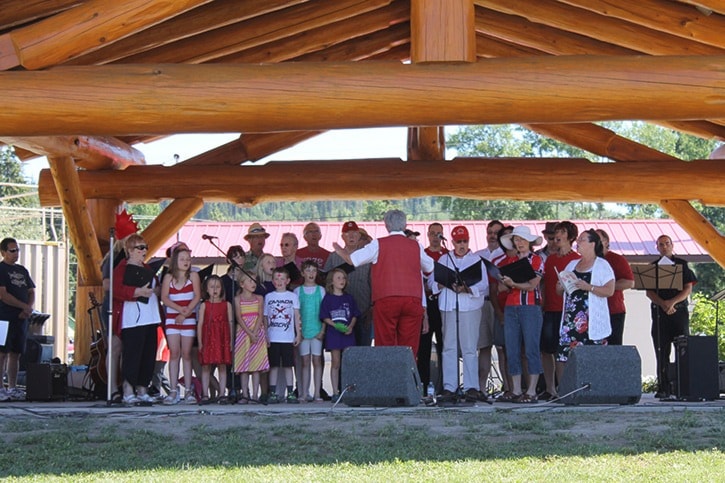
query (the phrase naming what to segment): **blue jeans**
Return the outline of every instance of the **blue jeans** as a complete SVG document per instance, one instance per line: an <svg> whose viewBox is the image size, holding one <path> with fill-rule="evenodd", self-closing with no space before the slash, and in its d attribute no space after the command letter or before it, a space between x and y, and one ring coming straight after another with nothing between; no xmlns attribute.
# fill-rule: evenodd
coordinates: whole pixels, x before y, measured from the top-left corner
<svg viewBox="0 0 725 483"><path fill-rule="evenodd" d="M540 352L540 338L543 320L541 307L536 305L528 306L506 306L504 313L504 331L509 375L522 375L521 352L522 343L524 348L527 362L528 374L533 375L543 373Z"/></svg>

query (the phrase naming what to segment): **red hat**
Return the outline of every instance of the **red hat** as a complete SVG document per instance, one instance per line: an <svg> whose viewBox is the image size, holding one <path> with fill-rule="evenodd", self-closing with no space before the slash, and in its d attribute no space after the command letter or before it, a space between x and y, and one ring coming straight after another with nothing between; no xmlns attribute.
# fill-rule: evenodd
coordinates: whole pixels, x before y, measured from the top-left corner
<svg viewBox="0 0 725 483"><path fill-rule="evenodd" d="M466 227L459 225L452 229L451 235L451 239L455 242L462 240L470 240L469 233Z"/></svg>
<svg viewBox="0 0 725 483"><path fill-rule="evenodd" d="M344 223L342 229L342 233L346 233L350 231L359 231L359 228L355 221L349 221Z"/></svg>

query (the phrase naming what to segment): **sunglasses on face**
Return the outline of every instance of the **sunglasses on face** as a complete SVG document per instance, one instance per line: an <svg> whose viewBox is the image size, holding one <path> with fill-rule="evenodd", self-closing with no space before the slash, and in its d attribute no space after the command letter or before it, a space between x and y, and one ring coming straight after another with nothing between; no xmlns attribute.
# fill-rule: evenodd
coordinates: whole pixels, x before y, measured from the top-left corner
<svg viewBox="0 0 725 483"><path fill-rule="evenodd" d="M10 253L16 253L20 251L19 247L14 249L8 249L7 251Z"/></svg>
<svg viewBox="0 0 725 483"><path fill-rule="evenodd" d="M457 240L453 243L460 244L467 243L470 241L468 240Z"/></svg>

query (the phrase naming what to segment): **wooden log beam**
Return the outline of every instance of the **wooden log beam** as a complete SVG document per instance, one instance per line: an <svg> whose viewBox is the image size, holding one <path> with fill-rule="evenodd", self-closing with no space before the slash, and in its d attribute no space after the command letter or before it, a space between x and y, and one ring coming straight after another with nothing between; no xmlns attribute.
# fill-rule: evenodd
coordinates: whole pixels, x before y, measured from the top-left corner
<svg viewBox="0 0 725 483"><path fill-rule="evenodd" d="M475 62L476 58L475 43L475 10L472 0L411 0L410 8L411 16L411 57L414 62L454 61Z"/></svg>
<svg viewBox="0 0 725 483"><path fill-rule="evenodd" d="M686 200L678 200L669 199L660 201L660 205L666 213L678 223L687 233L691 235L696 242L702 246L721 267L725 268L725 237L704 217Z"/></svg>
<svg viewBox="0 0 725 483"><path fill-rule="evenodd" d="M374 47L386 38L395 37L387 45L399 39L409 37L410 33L409 24L410 6L402 2L395 2L387 8L378 9L328 24L293 35L217 58L214 62L223 63L272 63L295 59L300 56L315 52L325 51L330 54L326 60L359 60L353 52L360 51L373 53L379 50ZM348 47L342 50L333 48L345 43Z"/></svg>
<svg viewBox="0 0 725 483"><path fill-rule="evenodd" d="M625 162L642 160L659 161L679 161L679 159L618 135L614 132L599 125L588 123L570 124L528 124L523 126L540 134L593 153L610 159L614 161Z"/></svg>
<svg viewBox="0 0 725 483"><path fill-rule="evenodd" d="M640 51L619 46L584 35L571 32L531 21L520 16L512 15L477 6L475 19L476 29L479 33L498 38L518 46L523 46L553 55L631 55Z"/></svg>
<svg viewBox="0 0 725 483"><path fill-rule="evenodd" d="M132 165L145 165L146 163L143 153L116 138L110 137L68 136L44 136L40 137L6 137L0 138L1 142L25 149L40 155L50 157L72 157L77 165L85 169L123 169Z"/></svg>
<svg viewBox="0 0 725 483"><path fill-rule="evenodd" d="M124 58L124 63L205 63L250 48L297 34L391 4L392 0L338 0L334 2L308 2L282 10L207 32L144 52Z"/></svg>
<svg viewBox="0 0 725 483"><path fill-rule="evenodd" d="M146 255L150 257L160 248L192 217L203 207L204 202L203 198L192 197L188 198L178 198L166 207L147 227L142 234L149 247Z"/></svg>
<svg viewBox="0 0 725 483"><path fill-rule="evenodd" d="M242 167L158 166L130 167L123 171L86 171L78 173L85 198L115 198L135 202L158 202L164 199L181 198L193 193L207 201L226 201L248 205L271 201L302 201L326 199L396 199L431 195L486 199L546 200L571 201L657 203L675 191L682 199L699 200L708 205L725 206L725 191L722 187L725 176L725 161L707 160L689 162L641 161L634 163L592 163L583 159L517 158L457 158L444 164L403 162L398 159L386 159L288 162ZM40 172L38 193L42 206L58 206L59 198L48 172ZM318 189L312 190L304 183L290 183L289 179L307 179L314 173L324 173L327 179L335 180Z"/></svg>
<svg viewBox="0 0 725 483"><path fill-rule="evenodd" d="M12 27L52 15L82 3L82 0L3 0L0 12L0 30L5 31Z"/></svg>
<svg viewBox="0 0 725 483"><path fill-rule="evenodd" d="M688 4L702 9L701 12L707 14L707 12L713 13L718 13L725 16L725 4L720 0L678 0L682 3Z"/></svg>
<svg viewBox="0 0 725 483"><path fill-rule="evenodd" d="M639 0L633 3L629 0L559 0L560 2L604 16L618 19L682 38L725 49L725 37L722 33L725 29L725 17L716 15L707 16L690 7L674 2L663 2L659 0Z"/></svg>
<svg viewBox="0 0 725 483"><path fill-rule="evenodd" d="M12 64L12 59L1 57L0 70L5 70L18 66L33 70L55 65L130 35L135 32L164 21L170 17L194 8L212 0L178 0L171 2L164 0L125 0L121 2L102 0L90 0L80 5L48 18L8 33L17 54L16 63Z"/></svg>
<svg viewBox="0 0 725 483"><path fill-rule="evenodd" d="M407 65L387 62L250 65L188 65L69 67L42 72L0 72L0 89L4 94L4 108L0 113L0 133L4 136L60 135L84 132L90 135L202 132L261 132L412 125L572 122L647 118L653 120L725 118L725 56L639 57L634 56L614 57L567 56L502 59L491 59L475 63L441 63Z"/></svg>
<svg viewBox="0 0 725 483"><path fill-rule="evenodd" d="M238 0L217 0L185 13L118 41L103 48L79 57L67 63L69 65L84 65L109 63L148 50L209 31L309 1L310 0L246 0L242 2Z"/></svg>
<svg viewBox="0 0 725 483"><path fill-rule="evenodd" d="M725 141L725 126L709 121L653 121L652 123L666 128L680 131L706 139L714 139L722 141Z"/></svg>
<svg viewBox="0 0 725 483"><path fill-rule="evenodd" d="M418 126L408 128L407 151L407 157L408 161L441 161L445 159L445 135L443 126Z"/></svg>
<svg viewBox="0 0 725 483"><path fill-rule="evenodd" d="M101 285L99 266L102 258L101 253L94 229L85 201L75 163L71 157L60 157L58 158L49 158L50 171L59 197L59 203L62 208L65 218L74 222L68 224L69 234L78 256L79 285Z"/></svg>
<svg viewBox="0 0 725 483"><path fill-rule="evenodd" d="M607 17L596 13L581 9L573 11L571 7L554 0L538 0L534 2L526 0L474 0L476 5L504 13L523 17L534 23L538 23L595 39L653 55L720 55L725 51L720 48L681 38L655 30L636 28L630 23L619 19Z"/></svg>

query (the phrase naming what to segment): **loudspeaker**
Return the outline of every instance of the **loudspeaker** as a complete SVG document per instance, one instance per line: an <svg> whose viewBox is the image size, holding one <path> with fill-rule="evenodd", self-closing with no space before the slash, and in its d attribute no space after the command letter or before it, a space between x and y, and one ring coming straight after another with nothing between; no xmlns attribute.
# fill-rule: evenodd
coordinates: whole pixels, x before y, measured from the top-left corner
<svg viewBox="0 0 725 483"><path fill-rule="evenodd" d="M389 347L375 347L357 346L348 348L343 351L341 365L341 373L342 389L348 388L342 398L342 402L349 406L359 406L363 405L383 407L402 406L415 406L420 403L422 396L422 385L417 368L416 362L410 347L397 346Z"/></svg>
<svg viewBox="0 0 725 483"><path fill-rule="evenodd" d="M719 389L720 393L725 393L725 362L720 361L719 364Z"/></svg>
<svg viewBox="0 0 725 483"><path fill-rule="evenodd" d="M53 357L54 336L38 335L28 335L26 342L25 352L20 356L19 363L19 371L27 371L27 366L31 363L50 363Z"/></svg>
<svg viewBox="0 0 725 483"><path fill-rule="evenodd" d="M559 385L558 392L562 396L580 388L589 387L566 397L562 397L559 401L565 404L636 404L641 399L641 359L635 346L617 346L587 345L573 348L566 363L562 378Z"/></svg>
<svg viewBox="0 0 725 483"><path fill-rule="evenodd" d="M675 361L677 368L677 379L675 396L679 399L691 401L712 400L719 398L719 365L717 351L717 339L713 336L681 336L675 339L676 354Z"/></svg>
<svg viewBox="0 0 725 483"><path fill-rule="evenodd" d="M67 364L28 363L26 374L26 396L29 401L39 401L62 400L66 399L67 393Z"/></svg>

